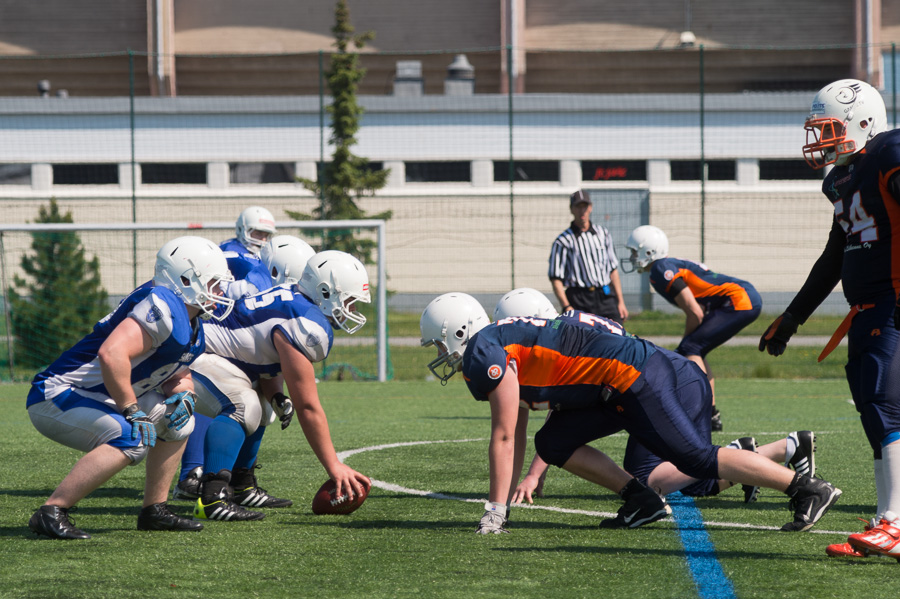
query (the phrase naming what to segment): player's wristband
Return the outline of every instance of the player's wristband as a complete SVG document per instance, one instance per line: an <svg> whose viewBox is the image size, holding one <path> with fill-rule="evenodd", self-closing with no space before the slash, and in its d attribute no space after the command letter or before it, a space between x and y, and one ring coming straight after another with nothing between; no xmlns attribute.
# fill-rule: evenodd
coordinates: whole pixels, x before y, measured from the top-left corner
<svg viewBox="0 0 900 599"><path fill-rule="evenodd" d="M122 410L122 414L126 419L130 416L139 411L140 411L140 407L138 403L134 403L127 406Z"/></svg>

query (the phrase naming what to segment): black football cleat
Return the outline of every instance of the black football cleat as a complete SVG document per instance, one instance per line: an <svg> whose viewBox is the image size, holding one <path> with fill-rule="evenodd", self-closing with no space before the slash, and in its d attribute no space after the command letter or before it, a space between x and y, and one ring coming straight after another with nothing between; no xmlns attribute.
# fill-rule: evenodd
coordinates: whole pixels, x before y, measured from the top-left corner
<svg viewBox="0 0 900 599"><path fill-rule="evenodd" d="M237 468L232 472L231 485L234 491L233 500L236 504L252 508L276 508L289 507L293 505L292 500L274 497L268 494L266 490L258 486L254 470L262 467L257 464L250 468Z"/></svg>
<svg viewBox="0 0 900 599"><path fill-rule="evenodd" d="M663 497L636 479L632 479L619 495L625 500L625 504L619 509L615 518L601 520L600 528L635 528L661 519L671 514L671 508Z"/></svg>
<svg viewBox="0 0 900 599"><path fill-rule="evenodd" d="M56 539L87 539L91 538L89 534L75 527L74 522L70 520L68 513L71 508L64 508L53 505L44 505L37 510L30 519L28 523L29 528L37 534Z"/></svg>
<svg viewBox="0 0 900 599"><path fill-rule="evenodd" d="M194 501L200 497L200 490L201 484L200 477L202 474L202 468L196 467L190 471L186 477L178 482L173 489L172 500L185 500Z"/></svg>
<svg viewBox="0 0 900 599"><path fill-rule="evenodd" d="M794 512L794 520L782 526L781 531L798 532L806 531L821 519L824 515L840 498L842 491L824 480L807 476L802 476L789 486L788 492L791 497L789 505Z"/></svg>
<svg viewBox="0 0 900 599"><path fill-rule="evenodd" d="M169 510L167 504L163 502L144 507L139 514L137 524L137 529L146 531L153 530L167 530L198 531L204 529L201 522L179 516Z"/></svg>

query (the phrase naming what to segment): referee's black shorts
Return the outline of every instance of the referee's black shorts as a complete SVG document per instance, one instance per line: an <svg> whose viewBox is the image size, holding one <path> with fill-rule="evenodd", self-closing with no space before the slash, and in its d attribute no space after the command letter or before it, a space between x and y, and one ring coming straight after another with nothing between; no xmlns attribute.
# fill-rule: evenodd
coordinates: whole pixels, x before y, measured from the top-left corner
<svg viewBox="0 0 900 599"><path fill-rule="evenodd" d="M605 317L620 324L623 322L618 312L618 301L615 295L608 286L599 286L597 287L570 287L566 289L566 296L569 303L575 309Z"/></svg>

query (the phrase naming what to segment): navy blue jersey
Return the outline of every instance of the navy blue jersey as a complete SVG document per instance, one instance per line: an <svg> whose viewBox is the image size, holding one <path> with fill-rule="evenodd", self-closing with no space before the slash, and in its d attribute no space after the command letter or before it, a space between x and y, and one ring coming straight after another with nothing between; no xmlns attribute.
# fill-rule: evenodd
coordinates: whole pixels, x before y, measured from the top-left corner
<svg viewBox="0 0 900 599"><path fill-rule="evenodd" d="M117 308L94 326L93 331L64 353L45 370L35 376L28 398L28 405L52 398L71 388L79 389L82 396L94 398L101 403L110 397L105 387L97 354L100 347L114 329L125 319L130 317L137 321L152 339L152 349L132 361L131 383L137 398L162 383L194 361L205 350L205 337L198 319L190 320L183 300L167 288L144 284L122 300Z"/></svg>
<svg viewBox="0 0 900 599"><path fill-rule="evenodd" d="M225 295L236 300L268 289L273 286L274 282L268 270L258 256L248 251L244 245L236 239L229 239L219 245L225 256L229 270L236 281L230 285Z"/></svg>
<svg viewBox="0 0 900 599"><path fill-rule="evenodd" d="M900 290L900 197L896 196L898 185L890 186L889 181L900 173L900 129L879 134L867 143L864 148L850 164L834 167L824 179L822 190L834 205L835 220L844 232L843 258L840 275L845 296L852 306L888 294L897 295Z"/></svg>
<svg viewBox="0 0 900 599"><path fill-rule="evenodd" d="M653 345L638 338L598 331L589 326L580 326L564 319L547 320L535 318L507 318L487 326L470 339L463 356L463 374L469 389L476 400L487 400L490 392L495 389L506 372L510 360L516 361L521 406L536 410L560 410L581 408L596 405L604 392L625 392L637 380L649 356L657 351Z"/></svg>
<svg viewBox="0 0 900 599"><path fill-rule="evenodd" d="M735 311L752 310L754 306L752 296L756 295L752 285L746 281L711 271L704 264L692 261L668 257L653 261L649 271L650 282L653 289L671 304L677 306L676 297L685 286L690 290L698 303L705 308L711 309L730 304Z"/></svg>

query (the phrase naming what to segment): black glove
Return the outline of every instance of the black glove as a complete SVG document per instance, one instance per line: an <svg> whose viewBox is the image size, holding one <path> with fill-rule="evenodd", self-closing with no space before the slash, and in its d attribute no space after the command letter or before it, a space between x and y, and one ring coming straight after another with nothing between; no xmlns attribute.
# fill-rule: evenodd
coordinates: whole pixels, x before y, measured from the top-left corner
<svg viewBox="0 0 900 599"><path fill-rule="evenodd" d="M778 356L785 352L786 346L792 335L796 333L798 328L799 324L790 313L785 312L774 321L766 330L762 336L759 343L759 351L768 351L769 355Z"/></svg>
<svg viewBox="0 0 900 599"><path fill-rule="evenodd" d="M140 438L142 443L150 447L154 447L157 439L157 435L155 423L151 420L147 414L139 409L132 409L137 407L137 404L133 404L122 414L132 427L132 439L136 440Z"/></svg>
<svg viewBox="0 0 900 599"><path fill-rule="evenodd" d="M273 408L276 414L279 418L281 422L282 431L290 425L294 410L292 402L290 398L281 393L276 393L272 399Z"/></svg>

